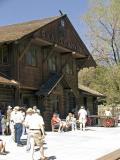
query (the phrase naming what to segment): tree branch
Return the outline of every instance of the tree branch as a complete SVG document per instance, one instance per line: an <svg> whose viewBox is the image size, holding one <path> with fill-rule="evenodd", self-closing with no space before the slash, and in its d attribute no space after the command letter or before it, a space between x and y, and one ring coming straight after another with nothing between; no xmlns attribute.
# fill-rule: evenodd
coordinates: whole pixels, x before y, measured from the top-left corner
<svg viewBox="0 0 120 160"><path fill-rule="evenodd" d="M114 56L115 63L117 64L117 59L115 50L114 45L114 31L113 29L113 34L111 40L111 46Z"/></svg>
<svg viewBox="0 0 120 160"><path fill-rule="evenodd" d="M112 34L109 30L107 26L99 19L98 21L105 29L110 36L112 36Z"/></svg>

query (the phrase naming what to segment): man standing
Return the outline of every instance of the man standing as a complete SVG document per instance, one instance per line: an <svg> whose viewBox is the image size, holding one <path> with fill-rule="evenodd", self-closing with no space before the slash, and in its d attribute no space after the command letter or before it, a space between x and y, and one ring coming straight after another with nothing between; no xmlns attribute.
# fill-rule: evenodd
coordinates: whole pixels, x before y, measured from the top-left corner
<svg viewBox="0 0 120 160"><path fill-rule="evenodd" d="M41 155L41 160L45 160L47 159L44 155L43 143L44 135L44 123L43 119L41 115L39 115L37 111L34 111L34 112L31 117L31 118L28 123L29 129L30 140L31 146L32 155L32 159L34 159L34 148L35 146L39 146Z"/></svg>
<svg viewBox="0 0 120 160"><path fill-rule="evenodd" d="M16 145L22 147L24 145L22 145L20 140L22 135L23 125L24 117L21 111L19 106L14 107L15 111L16 110L13 120L15 125L14 124L15 130L15 142L18 144Z"/></svg>
<svg viewBox="0 0 120 160"><path fill-rule="evenodd" d="M29 123L31 120L32 115L34 112L32 108L28 108L26 112L26 115L24 123L25 128L27 136L27 140L26 151L29 151L31 149L30 138L29 125Z"/></svg>
<svg viewBox="0 0 120 160"><path fill-rule="evenodd" d="M79 121L80 125L80 130L86 131L85 130L85 125L87 121L87 112L84 107L85 106L81 106L80 110L78 112Z"/></svg>
<svg viewBox="0 0 120 160"><path fill-rule="evenodd" d="M109 108L105 110L105 116L110 117L112 117L112 114Z"/></svg>
<svg viewBox="0 0 120 160"><path fill-rule="evenodd" d="M8 106L7 113L7 117L6 130L6 134L9 135L11 134L10 125L10 120L12 109L12 107L10 106Z"/></svg>

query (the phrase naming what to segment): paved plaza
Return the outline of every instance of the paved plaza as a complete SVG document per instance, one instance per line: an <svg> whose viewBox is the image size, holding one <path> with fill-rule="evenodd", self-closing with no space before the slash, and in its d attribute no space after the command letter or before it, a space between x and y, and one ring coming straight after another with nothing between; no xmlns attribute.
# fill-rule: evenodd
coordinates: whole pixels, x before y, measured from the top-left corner
<svg viewBox="0 0 120 160"><path fill-rule="evenodd" d="M45 138L45 142L44 146L45 150L45 154L49 157L49 160L95 160L100 157L111 152L120 148L120 126L112 128L96 127L88 127L87 126L86 131L82 131L78 130L73 132L72 131L59 133L55 132L47 132L47 134ZM6 150L11 152L9 154L5 155L0 155L0 160L31 160L29 152L26 152L26 146L22 147L17 147L15 143L12 140L10 136L1 137L6 140L7 144L6 145ZM39 160L39 151L36 151L34 155L34 160Z"/></svg>

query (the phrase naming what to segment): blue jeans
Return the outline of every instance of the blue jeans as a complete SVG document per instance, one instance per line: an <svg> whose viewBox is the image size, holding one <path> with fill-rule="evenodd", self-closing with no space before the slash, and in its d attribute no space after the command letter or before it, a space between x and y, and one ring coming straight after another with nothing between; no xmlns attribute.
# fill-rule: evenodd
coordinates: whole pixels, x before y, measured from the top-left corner
<svg viewBox="0 0 120 160"><path fill-rule="evenodd" d="M17 144L21 144L20 137L21 139L23 127L21 123L16 123L15 126L15 141Z"/></svg>
<svg viewBox="0 0 120 160"><path fill-rule="evenodd" d="M76 123L74 122L71 123L72 130L76 130L77 128Z"/></svg>

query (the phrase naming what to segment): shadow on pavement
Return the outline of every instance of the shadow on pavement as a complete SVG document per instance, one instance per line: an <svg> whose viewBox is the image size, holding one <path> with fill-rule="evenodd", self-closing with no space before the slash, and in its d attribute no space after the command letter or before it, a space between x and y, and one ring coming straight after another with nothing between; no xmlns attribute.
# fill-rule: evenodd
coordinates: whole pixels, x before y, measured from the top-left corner
<svg viewBox="0 0 120 160"><path fill-rule="evenodd" d="M48 157L48 160L52 160L56 159L56 156L52 156Z"/></svg>
<svg viewBox="0 0 120 160"><path fill-rule="evenodd" d="M93 129L87 129L86 127L85 131L97 131Z"/></svg>

